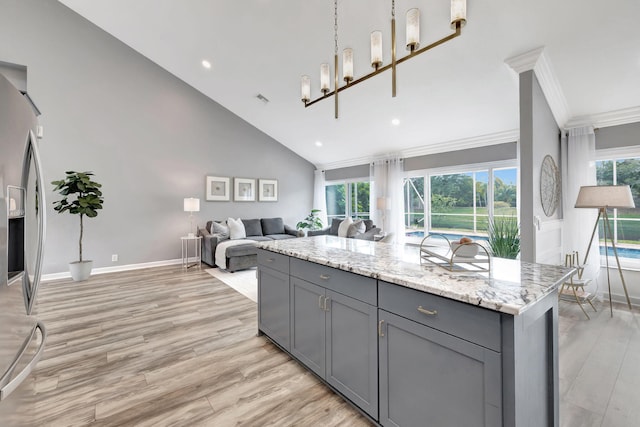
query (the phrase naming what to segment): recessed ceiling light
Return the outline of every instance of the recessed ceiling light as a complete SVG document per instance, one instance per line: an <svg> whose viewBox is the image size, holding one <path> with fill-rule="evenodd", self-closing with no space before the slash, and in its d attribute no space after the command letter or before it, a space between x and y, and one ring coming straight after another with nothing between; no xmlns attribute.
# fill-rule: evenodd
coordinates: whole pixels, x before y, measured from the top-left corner
<svg viewBox="0 0 640 427"><path fill-rule="evenodd" d="M211 68L211 64L210 62L206 60L202 60L202 66L207 69L210 69Z"/></svg>
<svg viewBox="0 0 640 427"><path fill-rule="evenodd" d="M394 118L395 119L392 119L391 123L393 124L391 125L398 126L400 124L400 120L396 118Z"/></svg>
<svg viewBox="0 0 640 427"><path fill-rule="evenodd" d="M323 145L324 144L320 141L316 141L315 144L317 147L322 147Z"/></svg>

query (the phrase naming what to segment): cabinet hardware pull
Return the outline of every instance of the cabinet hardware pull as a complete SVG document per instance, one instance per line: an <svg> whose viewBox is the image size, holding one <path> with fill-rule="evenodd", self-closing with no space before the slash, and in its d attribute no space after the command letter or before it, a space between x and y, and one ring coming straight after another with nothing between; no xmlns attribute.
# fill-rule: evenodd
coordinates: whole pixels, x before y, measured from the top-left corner
<svg viewBox="0 0 640 427"><path fill-rule="evenodd" d="M331 310L328 308L328 304L327 304L331 299L329 297L325 297L324 302L324 306L323 310L327 312Z"/></svg>
<svg viewBox="0 0 640 427"><path fill-rule="evenodd" d="M322 295L320 295L319 298L319 308L322 310L324 310L323 305L323 300L324 296Z"/></svg>
<svg viewBox="0 0 640 427"><path fill-rule="evenodd" d="M267 262L271 262L270 263L275 261L275 259L273 258L269 258L268 257Z"/></svg>
<svg viewBox="0 0 640 427"><path fill-rule="evenodd" d="M385 320L380 320L378 324L378 334L380 337L384 337L385 336L383 331L382 328L384 321Z"/></svg>
<svg viewBox="0 0 640 427"><path fill-rule="evenodd" d="M437 315L437 310L433 310L433 311L425 309L421 306L420 306L416 309L420 312L424 314L432 316Z"/></svg>
<svg viewBox="0 0 640 427"><path fill-rule="evenodd" d="M324 280L326 280L330 279L330 276L329 275L321 274L319 277Z"/></svg>

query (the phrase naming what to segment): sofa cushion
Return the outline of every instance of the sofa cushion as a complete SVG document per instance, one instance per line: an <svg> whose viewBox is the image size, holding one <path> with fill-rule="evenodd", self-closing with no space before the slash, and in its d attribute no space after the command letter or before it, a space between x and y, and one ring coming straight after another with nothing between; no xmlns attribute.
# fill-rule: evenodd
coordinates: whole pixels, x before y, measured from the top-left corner
<svg viewBox="0 0 640 427"><path fill-rule="evenodd" d="M289 234L272 234L268 236L265 237L267 237L274 240L281 240L294 238L297 237Z"/></svg>
<svg viewBox="0 0 640 427"><path fill-rule="evenodd" d="M222 223L213 220L210 226L211 228L211 234L217 234L222 240L226 239L230 237L230 233L229 228L228 226Z"/></svg>
<svg viewBox="0 0 640 427"><path fill-rule="evenodd" d="M285 230L284 223L282 218L262 218L261 220L262 234L264 235L285 234Z"/></svg>
<svg viewBox="0 0 640 427"><path fill-rule="evenodd" d="M225 256L228 258L242 256L253 255L257 255L257 248L254 243L248 243L245 245L241 245L228 247L226 250Z"/></svg>
<svg viewBox="0 0 640 427"><path fill-rule="evenodd" d="M197 227L197 236L203 236L201 237L207 236L211 234L206 228L202 229L204 228Z"/></svg>
<svg viewBox="0 0 640 427"><path fill-rule="evenodd" d="M363 221L364 220L357 220L352 223L348 228L346 237L350 238L355 237L359 234L361 234L365 232L365 225Z"/></svg>
<svg viewBox="0 0 640 427"><path fill-rule="evenodd" d="M365 226L365 232L369 231L370 230L375 227L375 226L372 220L368 219L364 220L363 219Z"/></svg>
<svg viewBox="0 0 640 427"><path fill-rule="evenodd" d="M347 217L346 219L342 221L338 229L338 236L341 237L348 237L348 232L349 228L353 223L353 219L352 221L351 217Z"/></svg>
<svg viewBox="0 0 640 427"><path fill-rule="evenodd" d="M338 219L334 218L332 221L332 223L328 234L331 235L337 236L338 234L338 230L340 225L343 220L344 219Z"/></svg>
<svg viewBox="0 0 640 427"><path fill-rule="evenodd" d="M239 219L228 218L227 223L230 233L230 240L244 239L246 236L246 231L243 222Z"/></svg>
<svg viewBox="0 0 640 427"><path fill-rule="evenodd" d="M246 236L263 236L262 227L260 219L243 219L242 222L244 226L246 232Z"/></svg>
<svg viewBox="0 0 640 427"><path fill-rule="evenodd" d="M274 240L267 236L247 236L246 238L247 240L256 241L269 241Z"/></svg>

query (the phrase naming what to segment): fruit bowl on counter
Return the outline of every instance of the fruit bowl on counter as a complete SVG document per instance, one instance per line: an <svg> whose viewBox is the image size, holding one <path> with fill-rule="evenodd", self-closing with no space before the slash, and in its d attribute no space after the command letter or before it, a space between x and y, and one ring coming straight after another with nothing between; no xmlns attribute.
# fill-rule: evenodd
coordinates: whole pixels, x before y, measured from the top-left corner
<svg viewBox="0 0 640 427"><path fill-rule="evenodd" d="M475 257L478 253L480 244L476 243L471 239L467 237L463 237L458 241L454 241L450 243L451 251L452 249L453 256L465 257L466 258Z"/></svg>

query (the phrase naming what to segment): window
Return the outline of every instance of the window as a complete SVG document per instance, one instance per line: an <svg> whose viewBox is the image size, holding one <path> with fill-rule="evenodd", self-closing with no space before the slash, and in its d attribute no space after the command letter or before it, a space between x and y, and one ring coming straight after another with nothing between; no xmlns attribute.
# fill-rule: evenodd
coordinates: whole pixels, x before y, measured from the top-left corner
<svg viewBox="0 0 640 427"><path fill-rule="evenodd" d="M488 168L479 170L450 173L427 173L422 176L411 176L404 179L404 214L407 240L411 242L419 242L426 232L435 232L458 235L486 236L489 218L493 216L506 217L517 216L517 168L509 167L507 168Z"/></svg>
<svg viewBox="0 0 640 427"><path fill-rule="evenodd" d="M632 209L610 209L609 214L612 227L612 235L618 249L618 256L625 258L634 259L640 261L640 157L613 158L596 161L597 185L630 185L636 208ZM604 234L603 221L600 219L599 230L600 242L603 243ZM609 255L614 256L613 249L609 248ZM601 255L604 255L604 246L601 246Z"/></svg>
<svg viewBox="0 0 640 427"><path fill-rule="evenodd" d="M360 181L351 182L330 184L326 185L327 216L330 221L333 218L343 218L348 216L361 219L370 219L370 182Z"/></svg>

